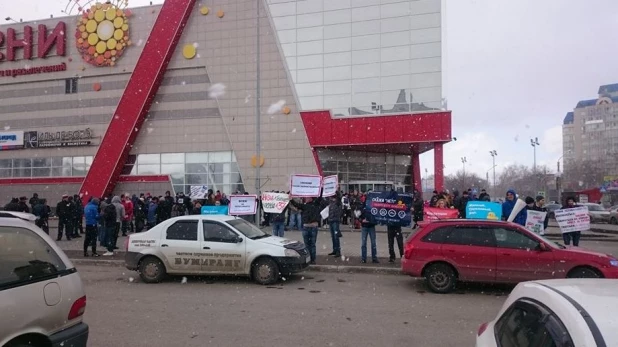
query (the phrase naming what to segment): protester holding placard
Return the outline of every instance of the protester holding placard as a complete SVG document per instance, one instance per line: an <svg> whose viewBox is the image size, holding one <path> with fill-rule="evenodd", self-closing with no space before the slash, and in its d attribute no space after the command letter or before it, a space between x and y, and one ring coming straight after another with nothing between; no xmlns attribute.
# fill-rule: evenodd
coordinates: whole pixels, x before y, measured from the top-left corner
<svg viewBox="0 0 618 347"><path fill-rule="evenodd" d="M506 194L506 199L502 206L502 216L503 220L508 220L508 219L516 204L517 200L517 194L513 189L509 189ZM523 209L517 213L513 221L515 223L520 225L525 226L527 217L526 213L526 209Z"/></svg>
<svg viewBox="0 0 618 347"><path fill-rule="evenodd" d="M572 231L570 232L563 232L563 234L562 234L565 245L570 245L572 239L573 243L573 246L578 247L581 234L581 231ZM566 205L563 206L561 210L570 209L578 207L575 203L575 198L571 197L569 197L566 201Z"/></svg>
<svg viewBox="0 0 618 347"><path fill-rule="evenodd" d="M547 208L544 207L545 203L545 199L544 196L540 195L536 197L536 204L532 207L533 210L546 213L546 216L544 222L544 226L543 231L539 234L544 235L544 230L547 230L549 222L549 214L547 214Z"/></svg>
<svg viewBox="0 0 618 347"><path fill-rule="evenodd" d="M319 205L314 200L312 197L306 197L304 203L298 203L292 199L290 203L302 212L302 220L303 226L302 233L304 242L309 251L311 260L309 264L315 264L316 258L316 246L318 231L318 224L321 218Z"/></svg>
<svg viewBox="0 0 618 347"><path fill-rule="evenodd" d="M371 244L372 263L379 263L377 256L376 233L375 228L376 224L372 223L373 218L370 212L363 206L359 219L361 223L361 263L366 263L367 253L367 237L369 236Z"/></svg>
<svg viewBox="0 0 618 347"><path fill-rule="evenodd" d="M273 236L284 237L285 225L286 217L286 213L288 209L288 205L279 213L269 213L270 217L271 215L271 220L273 228ZM267 213L266 211L265 214Z"/></svg>

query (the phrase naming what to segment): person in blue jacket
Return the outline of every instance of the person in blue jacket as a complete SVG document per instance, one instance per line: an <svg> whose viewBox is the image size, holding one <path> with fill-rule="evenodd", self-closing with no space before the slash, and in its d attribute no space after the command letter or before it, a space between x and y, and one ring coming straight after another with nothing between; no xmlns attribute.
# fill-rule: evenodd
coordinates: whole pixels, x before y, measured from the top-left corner
<svg viewBox="0 0 618 347"><path fill-rule="evenodd" d="M506 194L506 199L502 206L502 219L506 221L509 217L512 211L515 206L517 200L517 196L515 190L509 189ZM520 225L525 226L527 215L526 209L524 208L517 214L513 222Z"/></svg>
<svg viewBox="0 0 618 347"><path fill-rule="evenodd" d="M88 251L87 253L88 246L92 246L92 257L98 257L99 255L96 251L96 244L98 232L98 221L100 217L99 210L99 199L93 197L84 209L84 213L86 225L86 229L84 241L83 246L84 253L84 257L88 257Z"/></svg>

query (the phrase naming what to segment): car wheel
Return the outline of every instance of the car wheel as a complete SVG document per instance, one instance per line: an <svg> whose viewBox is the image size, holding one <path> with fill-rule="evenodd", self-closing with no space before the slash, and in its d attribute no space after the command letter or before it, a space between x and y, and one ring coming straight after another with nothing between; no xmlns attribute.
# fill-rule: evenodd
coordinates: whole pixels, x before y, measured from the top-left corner
<svg viewBox="0 0 618 347"><path fill-rule="evenodd" d="M592 269L583 267L579 267L581 268L576 268L570 271L568 275L566 276L569 278L598 278L602 277L598 272Z"/></svg>
<svg viewBox="0 0 618 347"><path fill-rule="evenodd" d="M277 263L271 258L265 257L258 260L253 264L252 269L252 276L255 282L262 285L269 285L274 283L278 280L279 276L279 269Z"/></svg>
<svg viewBox="0 0 618 347"><path fill-rule="evenodd" d="M455 287L457 281L457 277L454 270L450 265L444 264L434 264L425 269L425 276L427 284L431 291L438 293L448 293L452 291Z"/></svg>
<svg viewBox="0 0 618 347"><path fill-rule="evenodd" d="M618 224L618 220L614 217L611 217L610 222L610 224Z"/></svg>
<svg viewBox="0 0 618 347"><path fill-rule="evenodd" d="M164 264L160 260L156 258L151 256L141 261L139 267L139 273L142 280L146 283L158 283L162 281L166 274L166 270Z"/></svg>

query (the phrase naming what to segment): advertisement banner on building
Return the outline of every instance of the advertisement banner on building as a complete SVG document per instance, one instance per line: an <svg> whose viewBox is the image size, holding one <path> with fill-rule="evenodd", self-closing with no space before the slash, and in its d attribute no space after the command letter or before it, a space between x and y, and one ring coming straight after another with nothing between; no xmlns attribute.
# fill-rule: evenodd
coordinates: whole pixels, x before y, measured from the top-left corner
<svg viewBox="0 0 618 347"><path fill-rule="evenodd" d="M279 214L283 212L289 203L289 194L279 193L266 192L262 194L262 206L264 213L268 213Z"/></svg>
<svg viewBox="0 0 618 347"><path fill-rule="evenodd" d="M291 175L290 191L290 195L297 197L319 197L321 193L322 185L322 176L318 175Z"/></svg>
<svg viewBox="0 0 618 347"><path fill-rule="evenodd" d="M577 231L585 231L590 229L590 220L588 208L584 206L579 207L564 209L557 210L554 212L556 220L558 223L562 233L565 233Z"/></svg>
<svg viewBox="0 0 618 347"><path fill-rule="evenodd" d="M328 197L332 196L336 194L338 189L338 177L337 175L333 175L331 176L327 176L323 178L323 185L322 196L324 197Z"/></svg>
<svg viewBox="0 0 618 347"><path fill-rule="evenodd" d="M544 224L547 213L548 212L544 212L532 210L527 210L527 217L525 227L529 230L542 235L544 234Z"/></svg>
<svg viewBox="0 0 618 347"><path fill-rule="evenodd" d="M256 213L257 201L256 203L257 195L231 195L229 198L230 201L229 206L229 215L252 215Z"/></svg>
<svg viewBox="0 0 618 347"><path fill-rule="evenodd" d="M24 131L6 131L4 132L0 132L0 150L6 150L22 148L24 147Z"/></svg>
<svg viewBox="0 0 618 347"><path fill-rule="evenodd" d="M64 131L50 132L26 131L24 135L24 144L26 148L42 148L65 147L70 147L87 146L91 145L94 138L94 133L92 129L87 128L85 129Z"/></svg>
<svg viewBox="0 0 618 347"><path fill-rule="evenodd" d="M438 220L453 219L458 218L458 210L456 209L439 208L431 207L424 207L424 217L423 221L429 222Z"/></svg>
<svg viewBox="0 0 618 347"><path fill-rule="evenodd" d="M413 200L412 196L408 194L399 194L393 191L389 191L387 192L369 192L367 195L365 208L372 220L370 222L377 224L386 224L402 226L409 226L411 223L411 208Z"/></svg>
<svg viewBox="0 0 618 347"><path fill-rule="evenodd" d="M190 198L193 199L206 199L207 197L208 190L208 186L204 185L199 186L197 185L193 185L191 186L190 187Z"/></svg>
<svg viewBox="0 0 618 347"><path fill-rule="evenodd" d="M502 216L502 209L500 204L494 202L478 201L469 201L466 206L466 219L477 219L496 220L500 220Z"/></svg>
<svg viewBox="0 0 618 347"><path fill-rule="evenodd" d="M202 206L201 210L201 214L204 215L228 215L228 206Z"/></svg>

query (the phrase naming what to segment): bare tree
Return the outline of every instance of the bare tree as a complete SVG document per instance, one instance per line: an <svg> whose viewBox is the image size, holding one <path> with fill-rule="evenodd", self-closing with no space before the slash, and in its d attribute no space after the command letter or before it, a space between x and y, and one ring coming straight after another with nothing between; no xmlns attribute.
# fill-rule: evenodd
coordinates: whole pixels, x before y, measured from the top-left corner
<svg viewBox="0 0 618 347"><path fill-rule="evenodd" d="M599 187L602 185L604 176L603 163L589 160L584 160L571 163L565 169L563 181L563 189L581 190Z"/></svg>
<svg viewBox="0 0 618 347"><path fill-rule="evenodd" d="M487 189L489 185L486 179L479 177L476 173L472 173L466 172L465 177L462 169L454 174L445 177L445 188L451 191L456 189L461 192L470 188L474 189L475 187L480 192L481 189Z"/></svg>
<svg viewBox="0 0 618 347"><path fill-rule="evenodd" d="M537 166L536 171L524 165L510 165L501 172L498 177L498 181L496 185L496 194L501 196L506 193L507 190L512 189L516 191L521 198L525 198L527 196L535 197L539 191L545 191L545 189L552 179L549 169L545 166Z"/></svg>

